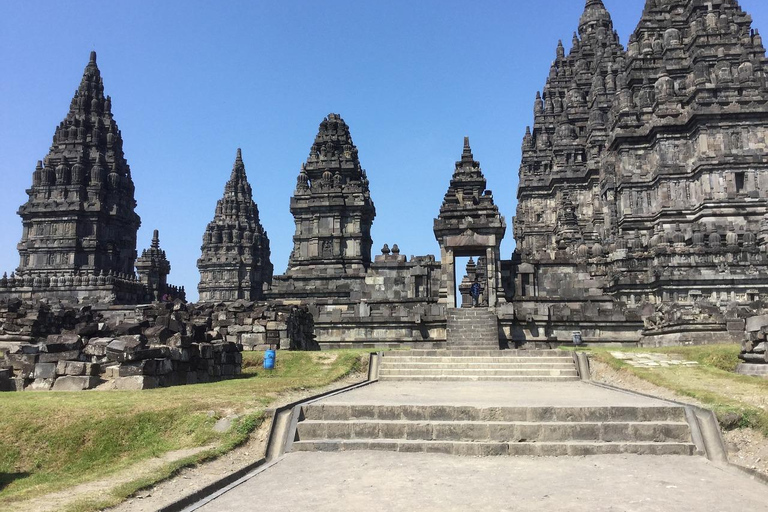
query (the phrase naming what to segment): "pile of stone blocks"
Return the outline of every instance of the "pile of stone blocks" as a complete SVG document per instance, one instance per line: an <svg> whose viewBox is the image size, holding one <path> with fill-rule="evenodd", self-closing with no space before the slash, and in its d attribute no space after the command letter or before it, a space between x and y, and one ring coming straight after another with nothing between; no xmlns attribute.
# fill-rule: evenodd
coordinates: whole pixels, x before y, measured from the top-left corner
<svg viewBox="0 0 768 512"><path fill-rule="evenodd" d="M22 342L17 344L5 353L3 366L13 370L13 376L7 375L13 381L10 385L2 386L5 390L66 390L70 391L90 389L99 384L100 365L88 361L82 350L84 345L81 336L74 334L48 335L43 341L34 343Z"/></svg>
<svg viewBox="0 0 768 512"><path fill-rule="evenodd" d="M215 342L195 342L192 337L177 333L166 340L166 344L152 344L144 334L122 336L112 339L99 339L99 347L103 349L107 361L106 377L114 380L113 389L128 390L208 382L232 378L241 373L242 359L239 346L235 343L219 340Z"/></svg>
<svg viewBox="0 0 768 512"><path fill-rule="evenodd" d="M199 304L194 307L192 322L196 325L209 321L204 324L210 336L215 339L219 338L241 345L244 350L286 349L295 350L315 350L319 349L314 336L314 320L307 307L276 302L268 303L239 300L232 303Z"/></svg>
<svg viewBox="0 0 768 512"><path fill-rule="evenodd" d="M6 352L0 361L0 390L90 390L106 379L112 389L141 389L207 382L236 377L241 373L243 347L252 350L268 348L307 350L316 349L313 318L306 307L239 300L233 303L204 304L187 304L180 301L143 305L133 308L117 307L107 308L16 301L0 303L0 351Z"/></svg>

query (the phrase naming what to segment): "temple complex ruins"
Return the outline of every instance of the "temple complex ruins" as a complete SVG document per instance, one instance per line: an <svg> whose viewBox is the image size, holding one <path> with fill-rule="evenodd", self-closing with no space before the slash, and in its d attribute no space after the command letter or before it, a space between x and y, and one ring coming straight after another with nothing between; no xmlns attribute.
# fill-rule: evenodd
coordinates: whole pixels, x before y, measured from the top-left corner
<svg viewBox="0 0 768 512"><path fill-rule="evenodd" d="M510 222L517 247L512 255L502 255L499 246L508 229L466 138L455 166L443 175L448 188L441 206L435 197L435 254L407 258L392 239L374 256L371 229L376 213L373 188L347 125L338 113L323 118L305 164L301 165L290 207L296 226L286 273L273 276L268 237L260 222L240 151L211 223L204 229L200 269L200 302L260 301L282 307L305 306L314 320L314 334L321 347L360 346L443 346L465 342L470 286L477 281L483 294L471 317L492 327L484 343L505 347L552 347L575 340L650 345L743 341L746 319L764 313L768 290L768 161L765 157L768 108L765 47L748 14L733 0L648 0L638 26L624 48L602 0L587 0L569 51L560 41L543 90L535 95L532 124L523 137L516 217ZM49 155L35 169L29 200L19 211L24 226L18 271L0 280L0 298L96 299L121 304L147 303L165 295L183 298L183 290L166 284L170 267L155 235L151 248L136 262L136 232L139 225L130 171L93 54L66 118L57 129ZM456 269L456 258L472 257L466 268ZM387 173L373 168L370 179L375 183Z"/></svg>

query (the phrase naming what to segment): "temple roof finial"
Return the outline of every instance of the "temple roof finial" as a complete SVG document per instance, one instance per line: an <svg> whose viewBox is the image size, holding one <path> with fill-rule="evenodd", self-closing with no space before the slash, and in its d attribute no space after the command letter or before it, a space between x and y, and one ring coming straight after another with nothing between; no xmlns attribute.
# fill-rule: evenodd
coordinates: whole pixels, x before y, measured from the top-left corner
<svg viewBox="0 0 768 512"><path fill-rule="evenodd" d="M473 164L474 162L474 158L470 146L469 137L464 137L464 143L461 161L462 163L466 163Z"/></svg>
<svg viewBox="0 0 768 512"><path fill-rule="evenodd" d="M96 64L96 62L97 56L96 51L91 51L90 54L90 63Z"/></svg>
<svg viewBox="0 0 768 512"><path fill-rule="evenodd" d="M159 232L156 228L153 232L153 238L151 243L151 247L155 249L159 249Z"/></svg>

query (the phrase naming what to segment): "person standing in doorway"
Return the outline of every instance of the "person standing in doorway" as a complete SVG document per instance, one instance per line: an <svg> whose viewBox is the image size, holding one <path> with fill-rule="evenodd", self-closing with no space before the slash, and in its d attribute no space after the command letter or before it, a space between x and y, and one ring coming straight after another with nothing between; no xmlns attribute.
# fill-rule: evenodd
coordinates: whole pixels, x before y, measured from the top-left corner
<svg viewBox="0 0 768 512"><path fill-rule="evenodd" d="M481 291L481 287L478 281L476 279L470 289L470 294L472 298L472 307L477 307L479 302L479 298Z"/></svg>

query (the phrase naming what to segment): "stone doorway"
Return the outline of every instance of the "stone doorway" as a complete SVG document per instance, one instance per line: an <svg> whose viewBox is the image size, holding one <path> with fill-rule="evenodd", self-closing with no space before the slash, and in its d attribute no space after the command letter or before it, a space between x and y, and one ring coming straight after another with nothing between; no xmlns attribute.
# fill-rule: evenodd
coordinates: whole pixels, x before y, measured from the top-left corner
<svg viewBox="0 0 768 512"><path fill-rule="evenodd" d="M453 307L457 308L468 309L474 307L488 307L488 294L490 287L486 265L486 259L484 254L479 253L468 256L464 255L455 257L454 267L455 297L455 302ZM480 294L475 305L471 293L472 285L476 282L480 285Z"/></svg>

